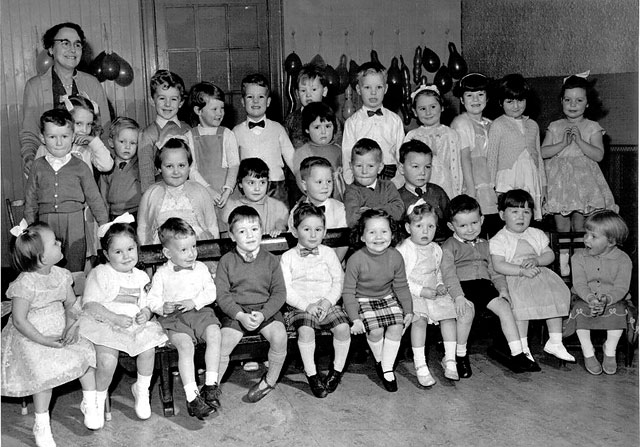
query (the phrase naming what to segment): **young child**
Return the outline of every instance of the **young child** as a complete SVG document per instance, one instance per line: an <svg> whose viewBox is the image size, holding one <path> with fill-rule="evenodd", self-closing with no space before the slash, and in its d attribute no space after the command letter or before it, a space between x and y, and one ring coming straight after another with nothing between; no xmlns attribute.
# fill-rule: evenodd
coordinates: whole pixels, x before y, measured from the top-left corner
<svg viewBox="0 0 640 447"><path fill-rule="evenodd" d="M271 101L269 82L262 74L251 74L242 79L242 102L247 115L247 120L232 129L238 141L241 160L258 157L265 161L269 169L269 195L287 204L288 198L285 184L284 163L293 172L293 157L294 149L284 127L280 124L265 117Z"/></svg>
<svg viewBox="0 0 640 447"><path fill-rule="evenodd" d="M342 146L343 175L346 183L352 183L355 176L349 163L352 159L352 151L359 140L363 138L369 138L377 142L382 151L381 164L381 178L388 180L394 180L394 184L398 187L402 185L401 177L397 174L397 152L404 139L404 127L401 118L395 113L382 106L387 87L387 71L381 64L374 62L366 62L358 68L356 91L362 99L362 107L346 120L343 133Z"/></svg>
<svg viewBox="0 0 640 447"><path fill-rule="evenodd" d="M468 195L461 195L452 199L446 213L449 219L448 226L455 234L442 244L443 254L441 268L444 282L454 300L458 318L472 319L476 312L475 308L486 308L498 316L502 332L505 336L511 353L510 361L507 366L517 373L540 370L539 366L527 357L523 349L514 317L509 302L510 298L505 277L494 269L487 240L479 238L483 221L479 203ZM456 362L460 377L470 377L472 373L467 353L467 345L461 342L468 339L468 334L458 332L458 344L456 348Z"/></svg>
<svg viewBox="0 0 640 447"><path fill-rule="evenodd" d="M461 327L460 331L463 336L469 333L473 319L470 312L456 320L457 315L453 300L442 280L440 265L442 258L442 250L438 244L433 241L436 231L438 218L433 208L422 199L409 206L405 220L405 229L409 236L397 247L404 260L413 306L413 319L411 329L411 343L414 356L414 364L420 385L428 387L436 383L427 366L425 356L425 345L428 323L440 325L445 352L442 362L445 377L451 380L459 380L456 363L456 324ZM462 344L467 344L465 339Z"/></svg>
<svg viewBox="0 0 640 447"><path fill-rule="evenodd" d="M432 150L432 173L431 182L443 188L448 197L455 197L463 192L463 178L470 178L470 161L469 157L462 158L460 138L457 133L447 126L440 123L441 115L444 109L444 102L436 86L432 85L421 85L416 91L411 94L413 110L421 126L408 132L404 139L405 142L414 139L424 142ZM469 190L472 186L467 183L466 186Z"/></svg>
<svg viewBox="0 0 640 447"><path fill-rule="evenodd" d="M261 219L263 232L273 237L277 237L282 232L287 231L288 209L283 202L267 195L269 184L269 168L265 162L259 158L249 158L241 160L237 179L238 187L229 199L222 212L223 219L227 221L235 208L242 205L247 205L257 210Z"/></svg>
<svg viewBox="0 0 640 447"><path fill-rule="evenodd" d="M100 190L108 210L111 221L122 214L129 213L136 219L141 196L141 189L139 175L139 166L137 152L139 125L135 120L125 117L117 117L112 123L109 133L109 144L115 153L115 161L113 169L109 172L100 176Z"/></svg>
<svg viewBox="0 0 640 447"><path fill-rule="evenodd" d="M376 141L368 138L362 138L356 143L351 152L351 167L354 180L352 184L347 185L344 196L347 223L349 227L354 227L358 222L362 213L368 209L380 209L386 211L395 222L403 218L404 210L404 204L394 184L379 175L384 170L382 150Z"/></svg>
<svg viewBox="0 0 640 447"><path fill-rule="evenodd" d="M179 217L187 221L195 231L197 240L215 239L219 238L219 232L215 208L207 189L198 183L188 179L193 158L185 136L181 135L160 142L160 147L155 156L155 166L160 171L162 180L150 187L142 196L139 208L139 218L137 230L138 238L142 245L160 243L158 229L169 217Z"/></svg>
<svg viewBox="0 0 640 447"><path fill-rule="evenodd" d="M186 133L189 145L192 149L194 162L191 168L191 178L202 184L210 190L215 204L220 208L224 207L235 186L239 164L238 144L235 135L232 131L220 125L224 117L225 99L224 92L217 86L210 82L205 81L194 85L189 92L188 107L198 125Z"/></svg>
<svg viewBox="0 0 640 447"><path fill-rule="evenodd" d="M293 234L298 240L297 246L282 254L280 262L286 288L286 301L293 309L286 317L287 326L296 328L298 335L297 342L308 382L314 395L319 398L323 398L336 389L341 380L350 345L350 320L341 306L337 304L341 297L344 275L341 264L334 250L322 244L326 229L324 213L320 208L310 203L301 203L293 213ZM329 329L333 334L334 358L332 367L326 377L318 372L314 361L315 345L315 330Z"/></svg>
<svg viewBox="0 0 640 447"><path fill-rule="evenodd" d="M38 447L55 447L49 420L49 409L53 388L79 378L83 391L82 411L86 428L100 429L100 417L97 412L94 369L96 364L95 353L92 346L87 340L78 337L77 325L72 308L76 300L72 287L72 277L69 271L55 266L62 258L61 245L50 227L40 223L28 226L23 219L20 225L12 228L11 255L13 267L20 272L18 278L9 285L5 296L13 301L11 317L2 331L1 368L1 396L22 397L32 395L35 407L35 423L32 430Z"/></svg>
<svg viewBox="0 0 640 447"><path fill-rule="evenodd" d="M191 128L188 124L180 120L177 115L184 102L185 86L181 77L167 70L162 69L156 71L150 81L150 91L156 114L155 121L141 131L139 137L138 152L141 188L143 194L148 188L156 182L156 172L155 157L158 147L157 142L165 140L171 136L183 135Z"/></svg>
<svg viewBox="0 0 640 447"><path fill-rule="evenodd" d="M101 243L106 262L95 267L88 275L82 299L84 314L79 320L80 334L94 344L97 360L96 375L97 413L100 418L100 426L104 424L103 414L109 386L118 363L119 352L123 351L132 357L136 357L137 373L137 380L131 387L134 398L136 415L141 419L147 419L152 415L149 400L149 389L154 367L155 347L167 342L167 338L161 326L155 321L150 321L152 313L146 305L146 296L145 287L149 282L148 274L134 267L138 261L138 249L135 231L128 221L132 220L131 215L124 214L113 222L101 228Z"/></svg>
<svg viewBox="0 0 640 447"><path fill-rule="evenodd" d="M164 254L168 261L155 272L147 299L150 310L159 315L158 320L167 333L170 341L178 351L178 367L187 400L188 415L201 419L220 409L219 369L221 340L220 323L213 310L209 305L216 300L216 287L207 266L197 260L196 233L186 220L178 218L170 218L160 226L158 231ZM205 384L199 392L195 376L194 355L194 346L198 341L206 343L205 358Z"/></svg>
<svg viewBox="0 0 640 447"><path fill-rule="evenodd" d="M436 215L438 222L445 222L445 211L449 203L449 198L444 190L439 186L431 182L433 153L430 148L423 141L413 139L403 143L399 152L399 170L404 179L404 184L398 191L406 209L413 205L421 199L431 206ZM443 224L436 228L436 239L441 240L450 234L448 230Z"/></svg>
<svg viewBox="0 0 640 447"><path fill-rule="evenodd" d="M258 212L250 206L243 205L233 210L228 221L230 235L236 246L234 250L225 254L220 260L215 277L219 307L222 312L222 343L219 377L223 378L229 362L229 356L244 335L260 333L266 338L270 345L268 353L268 370L262 377L260 381L252 386L246 396L249 401L255 403L274 390L286 358L288 338L280 309L285 304L286 289L278 258L267 251L259 249L262 236L262 224Z"/></svg>
<svg viewBox="0 0 640 447"><path fill-rule="evenodd" d="M629 291L632 272L632 260L617 246L624 243L628 234L628 227L619 215L611 211L603 210L590 215L585 222L585 251L574 254L571 260L573 285L573 305L565 330L564 336L571 335L575 330L580 341L584 357L585 367L590 374L598 375L603 371L607 374L615 374L617 369L616 356L616 348L623 331L627 326L627 302L630 298ZM607 330L607 338L603 346L603 360L601 365L596 358L590 335L592 330Z"/></svg>
<svg viewBox="0 0 640 447"><path fill-rule="evenodd" d="M546 267L554 261L554 254L549 245L549 239L543 231L529 226L532 218L534 202L530 194L524 190L516 189L507 192L499 197L498 206L501 219L505 222L505 227L490 240L490 250L492 261L496 271L506 276L510 300L524 352L531 359L527 339L529 320L538 319L546 319L550 338L544 347L544 351L566 361L574 362L575 358L568 353L562 342L562 317L569 314L570 292L562 279Z"/></svg>
<svg viewBox="0 0 640 447"><path fill-rule="evenodd" d="M62 241L62 249L66 262L66 268L72 272L83 271L87 249L84 210L87 204L99 225L107 223L108 214L90 168L78 158L71 155L72 145L74 138L73 120L68 110L54 109L44 113L40 119L41 137L48 154L34 161L26 187L25 198L24 217L29 224L39 220L49 224L58 238Z"/></svg>
<svg viewBox="0 0 640 447"><path fill-rule="evenodd" d="M533 218L539 221L542 217L542 205L543 199L546 195L546 177L540 149L540 139L538 126L536 122L524 115L530 93L530 86L520 74L511 74L504 77L499 83L498 94L499 103L504 110L504 114L496 119L491 125L488 135L487 162L491 178L498 196L510 190L517 189L522 189L528 192L534 199Z"/></svg>
<svg viewBox="0 0 640 447"><path fill-rule="evenodd" d="M354 245L364 245L348 258L346 267L343 292L344 307L353 324L351 328L351 335L366 333L367 341L376 362L376 372L385 389L390 392L397 392L397 383L394 372L394 366L403 332L411 323L413 316L411 294L408 285L403 258L392 245L394 237L394 221L384 210L370 209L363 212L359 219L354 235Z"/></svg>
<svg viewBox="0 0 640 447"><path fill-rule="evenodd" d="M464 112L454 118L451 124L451 128L458 132L462 149L461 153L464 168L464 160L469 156L471 169L470 175L465 174L465 181L468 195L477 199L480 205L484 220L482 234L492 236L502 227L502 222L499 217L497 206L497 198L487 163L488 139L488 131L492 121L483 115L488 99L489 79L480 73L469 73L461 78L454 92L455 96L459 98Z"/></svg>

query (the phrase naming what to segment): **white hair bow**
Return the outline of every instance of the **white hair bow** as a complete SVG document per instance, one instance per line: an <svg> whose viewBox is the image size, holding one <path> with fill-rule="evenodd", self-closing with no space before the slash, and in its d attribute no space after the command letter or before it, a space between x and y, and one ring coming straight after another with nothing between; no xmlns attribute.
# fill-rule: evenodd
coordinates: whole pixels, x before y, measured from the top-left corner
<svg viewBox="0 0 640 447"><path fill-rule="evenodd" d="M27 221L23 218L18 225L15 226L10 229L10 234L17 238L18 237L22 235L27 229L28 225Z"/></svg>
<svg viewBox="0 0 640 447"><path fill-rule="evenodd" d="M183 141L188 148L190 148L189 141L185 134L181 134L177 135L173 134L175 135L166 135L163 139L156 142L156 146L158 149L162 149L170 139L177 139Z"/></svg>
<svg viewBox="0 0 640 447"><path fill-rule="evenodd" d="M440 97L440 93L436 85L426 85L422 84L409 96L411 96L411 100L414 101L416 96L423 91L431 91L435 92Z"/></svg>
<svg viewBox="0 0 640 447"><path fill-rule="evenodd" d="M98 232L98 238L102 238L113 224L120 223L133 223L135 220L134 216L127 212L117 217L111 222L105 224L99 227Z"/></svg>
<svg viewBox="0 0 640 447"><path fill-rule="evenodd" d="M92 105L93 111L95 115L99 115L99 108L97 103L90 98L86 92L79 92L78 96L81 96L88 100ZM70 113L74 109L74 105L70 101L69 95L62 95L59 100L64 103L66 108Z"/></svg>
<svg viewBox="0 0 640 447"><path fill-rule="evenodd" d="M572 76L574 76L582 78L586 80L590 74L590 70L587 70L587 71L568 76L563 79L563 84Z"/></svg>
<svg viewBox="0 0 640 447"><path fill-rule="evenodd" d="M423 198L421 198L413 204L408 207L407 210L407 215L413 214L412 213L415 208L415 207L426 204L426 203Z"/></svg>

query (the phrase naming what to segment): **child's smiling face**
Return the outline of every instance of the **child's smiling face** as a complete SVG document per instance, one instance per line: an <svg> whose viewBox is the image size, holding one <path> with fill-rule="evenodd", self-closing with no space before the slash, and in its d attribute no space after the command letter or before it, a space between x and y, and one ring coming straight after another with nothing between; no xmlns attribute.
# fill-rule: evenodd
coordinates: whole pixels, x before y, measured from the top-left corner
<svg viewBox="0 0 640 447"><path fill-rule="evenodd" d="M159 86L153 97L153 102L157 115L166 120L171 120L176 117L180 108L184 102L179 90L175 87L169 87L165 86Z"/></svg>
<svg viewBox="0 0 640 447"><path fill-rule="evenodd" d="M168 149L164 148L162 152L161 157L161 163L160 170L163 181L169 186L176 187L180 186L186 182L188 178L190 169L186 150L183 148Z"/></svg>
<svg viewBox="0 0 640 447"><path fill-rule="evenodd" d="M502 104L502 107L506 116L516 119L521 119L524 112L526 108L527 100L509 99L505 99Z"/></svg>
<svg viewBox="0 0 640 447"><path fill-rule="evenodd" d="M484 216L482 216L478 210L467 212L460 212L451 218L451 222L448 222L447 225L457 236L463 240L472 241L476 240L480 234Z"/></svg>
<svg viewBox="0 0 640 447"><path fill-rule="evenodd" d="M196 239L195 235L188 235L186 236L178 236L170 238L165 244L163 248L163 253L167 259L171 260L177 266L185 268L191 268L195 263L197 256Z"/></svg>
<svg viewBox="0 0 640 447"><path fill-rule="evenodd" d="M107 251L105 255L111 266L118 272L128 273L132 271L138 261L138 248L135 240L125 233L121 233L114 236L111 240Z"/></svg>
<svg viewBox="0 0 640 447"><path fill-rule="evenodd" d="M462 105L464 106L466 111L471 115L476 116L481 116L487 104L487 95L485 90L481 90L479 91L469 92L464 92L461 98Z"/></svg>
<svg viewBox="0 0 640 447"><path fill-rule="evenodd" d="M259 218L242 218L235 222L230 230L230 237L236 244L239 250L245 253L254 252L260 245L262 234L262 230Z"/></svg>
<svg viewBox="0 0 640 447"><path fill-rule="evenodd" d="M253 119L260 119L265 116L268 106L270 105L271 99L268 95L267 87L265 87L255 84L248 84L245 88L245 93L241 100L247 114L247 116Z"/></svg>
<svg viewBox="0 0 640 447"><path fill-rule="evenodd" d="M257 202L261 200L266 196L268 188L269 181L266 177L258 178L252 175L246 175L241 181L240 185L242 189L242 192L247 199L252 202Z"/></svg>
<svg viewBox="0 0 640 447"><path fill-rule="evenodd" d="M72 113L72 115L74 122L74 128L75 134L85 136L90 135L93 128L94 116L92 112L88 110L83 107L75 107Z"/></svg>
<svg viewBox="0 0 640 447"><path fill-rule="evenodd" d="M596 228L591 229L587 229L584 238L584 242L587 253L592 256L596 256L609 253L616 245L614 241L612 241L600 230Z"/></svg>
<svg viewBox="0 0 640 447"><path fill-rule="evenodd" d="M294 229L293 233L298 239L298 243L303 247L310 249L316 248L321 244L326 232L325 225L321 217L311 215L304 218L297 228Z"/></svg>
<svg viewBox="0 0 640 447"><path fill-rule="evenodd" d="M578 120L583 116L588 106L587 94L584 88L573 88L571 89L566 89L561 101L564 115L569 119Z"/></svg>
<svg viewBox="0 0 640 447"><path fill-rule="evenodd" d="M331 168L324 166L314 166L311 169L307 178L302 181L302 185L311 203L319 205L325 202L331 195L333 191L333 178Z"/></svg>
<svg viewBox="0 0 640 447"><path fill-rule="evenodd" d="M216 98L208 97L205 104L202 108L194 107L194 111L198 117L200 124L204 127L219 127L224 117L225 107L224 102L223 102Z"/></svg>
<svg viewBox="0 0 640 447"><path fill-rule="evenodd" d="M422 125L429 127L439 124L443 108L436 97L425 94L417 95L414 111Z"/></svg>
<svg viewBox="0 0 640 447"><path fill-rule="evenodd" d="M391 244L392 238L392 234L389 221L387 218L381 217L372 217L367 220L364 227L363 233L360 240L365 243L366 248L373 253L383 253Z"/></svg>

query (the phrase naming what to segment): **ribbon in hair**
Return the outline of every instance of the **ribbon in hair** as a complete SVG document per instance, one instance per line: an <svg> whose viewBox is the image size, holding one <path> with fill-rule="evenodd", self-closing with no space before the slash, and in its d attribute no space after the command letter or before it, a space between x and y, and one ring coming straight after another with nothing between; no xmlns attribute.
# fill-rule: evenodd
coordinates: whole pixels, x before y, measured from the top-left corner
<svg viewBox="0 0 640 447"><path fill-rule="evenodd" d="M410 96L411 96L411 100L414 101L416 96L423 91L427 90L435 92L440 97L440 93L438 89L435 85L425 85L423 84L418 87Z"/></svg>
<svg viewBox="0 0 640 447"><path fill-rule="evenodd" d="M99 108L97 103L90 98L86 92L79 92L78 96L81 96L91 103L93 110L93 114L98 115L99 113ZM62 95L59 100L64 103L66 109L71 113L74 108L74 106L70 100L69 95Z"/></svg>
<svg viewBox="0 0 640 447"><path fill-rule="evenodd" d="M590 74L590 70L587 70L587 71L580 73L575 74L564 78L563 80L563 84L572 76L574 76L585 79L586 80Z"/></svg>
<svg viewBox="0 0 640 447"><path fill-rule="evenodd" d="M132 223L135 221L134 216L127 212L117 217L111 222L105 224L99 227L98 232L98 238L102 238L113 224L120 223Z"/></svg>
<svg viewBox="0 0 640 447"><path fill-rule="evenodd" d="M17 238L18 237L25 233L28 227L28 225L27 221L23 218L18 225L15 226L10 229L10 234Z"/></svg>
<svg viewBox="0 0 640 447"><path fill-rule="evenodd" d="M426 204L425 200L421 198L413 204L408 207L407 210L407 215L411 215L415 207Z"/></svg>
<svg viewBox="0 0 640 447"><path fill-rule="evenodd" d="M188 139L186 135L182 134L178 135L175 134L171 135L167 135L161 140L160 140L156 142L156 146L158 149L162 149L170 139L177 139L183 141L187 147L191 148L190 147Z"/></svg>

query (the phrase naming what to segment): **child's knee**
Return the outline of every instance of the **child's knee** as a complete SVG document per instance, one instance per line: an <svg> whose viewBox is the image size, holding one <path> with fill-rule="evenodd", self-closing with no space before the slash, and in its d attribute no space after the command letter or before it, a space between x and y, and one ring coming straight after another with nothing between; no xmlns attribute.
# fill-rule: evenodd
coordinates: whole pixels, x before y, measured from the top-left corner
<svg viewBox="0 0 640 447"><path fill-rule="evenodd" d="M206 327L205 334L205 340L207 345L211 343L219 345L221 341L221 333L220 328L217 324L212 324Z"/></svg>
<svg viewBox="0 0 640 447"><path fill-rule="evenodd" d="M376 328L367 333L367 339L373 342L376 342L383 338L385 332L383 328Z"/></svg>
<svg viewBox="0 0 640 447"><path fill-rule="evenodd" d="M301 342L305 343L309 343L315 341L315 331L313 328L306 326L301 326L298 330L298 340Z"/></svg>
<svg viewBox="0 0 640 447"><path fill-rule="evenodd" d="M348 324L344 323L337 326L333 329L333 334L335 339L342 341L344 341L349 340L351 336L350 331L350 327Z"/></svg>
<svg viewBox="0 0 640 447"><path fill-rule="evenodd" d="M385 337L395 340L399 340L402 336L403 329L403 325L396 324L391 326L388 326L385 332Z"/></svg>

